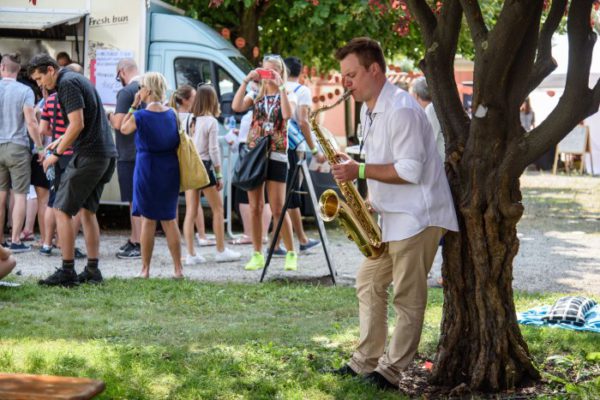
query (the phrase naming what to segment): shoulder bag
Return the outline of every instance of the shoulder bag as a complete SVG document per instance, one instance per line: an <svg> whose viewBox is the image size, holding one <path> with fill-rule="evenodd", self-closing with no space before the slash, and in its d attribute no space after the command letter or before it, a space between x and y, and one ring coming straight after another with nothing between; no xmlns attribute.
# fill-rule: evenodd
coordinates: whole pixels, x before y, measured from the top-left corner
<svg viewBox="0 0 600 400"><path fill-rule="evenodd" d="M251 190L259 186L266 180L270 148L270 135L259 138L256 142L256 146L248 151L245 155L240 154L233 173L232 184L238 188L247 191Z"/></svg>
<svg viewBox="0 0 600 400"><path fill-rule="evenodd" d="M183 191L202 188L210 183L209 178L205 167L200 157L192 138L181 128L179 118L174 109L180 141L177 153L179 162L180 174L180 191Z"/></svg>

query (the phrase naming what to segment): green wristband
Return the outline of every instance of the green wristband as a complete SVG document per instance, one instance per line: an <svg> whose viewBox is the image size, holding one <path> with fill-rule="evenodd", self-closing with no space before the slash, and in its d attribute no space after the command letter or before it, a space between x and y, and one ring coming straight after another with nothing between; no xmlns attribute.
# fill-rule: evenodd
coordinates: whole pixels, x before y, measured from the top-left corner
<svg viewBox="0 0 600 400"><path fill-rule="evenodd" d="M216 173L215 174L216 179L222 179L223 177L222 173L220 172Z"/></svg>
<svg viewBox="0 0 600 400"><path fill-rule="evenodd" d="M316 155L318 153L318 149L317 147L313 147L315 148L311 149L311 153L314 155Z"/></svg>
<svg viewBox="0 0 600 400"><path fill-rule="evenodd" d="M133 107L130 107L128 111L128 113L135 113L133 112L137 111L137 109Z"/></svg>
<svg viewBox="0 0 600 400"><path fill-rule="evenodd" d="M359 170L358 175L359 179L365 179L365 174L366 164L364 163L360 163L359 166Z"/></svg>

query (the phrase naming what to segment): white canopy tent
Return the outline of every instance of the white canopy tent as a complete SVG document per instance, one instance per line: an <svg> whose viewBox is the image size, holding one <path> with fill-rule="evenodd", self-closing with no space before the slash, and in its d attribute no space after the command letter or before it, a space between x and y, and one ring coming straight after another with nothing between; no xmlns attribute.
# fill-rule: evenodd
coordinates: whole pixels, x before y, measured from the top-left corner
<svg viewBox="0 0 600 400"><path fill-rule="evenodd" d="M552 56L557 62L557 67L530 95L531 104L535 114L537 126L550 114L557 104L564 90L568 63L568 40L566 35L554 35L553 40ZM600 175L600 113L596 113L585 120L585 124L589 126L590 130L591 146L593 169L591 164L589 154L586 158L586 170L589 174L593 171L595 175ZM600 44L595 45L590 71L589 87L593 87L600 78Z"/></svg>

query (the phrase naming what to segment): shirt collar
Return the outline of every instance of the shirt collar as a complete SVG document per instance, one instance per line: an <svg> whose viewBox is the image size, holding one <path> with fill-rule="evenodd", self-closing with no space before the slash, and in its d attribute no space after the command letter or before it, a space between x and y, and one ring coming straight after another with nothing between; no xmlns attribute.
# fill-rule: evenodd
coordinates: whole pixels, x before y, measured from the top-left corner
<svg viewBox="0 0 600 400"><path fill-rule="evenodd" d="M386 78L386 80L380 92L376 103L374 109L373 107L372 115L376 115L376 114L384 112L389 98L391 97L396 88L393 84L391 84Z"/></svg>

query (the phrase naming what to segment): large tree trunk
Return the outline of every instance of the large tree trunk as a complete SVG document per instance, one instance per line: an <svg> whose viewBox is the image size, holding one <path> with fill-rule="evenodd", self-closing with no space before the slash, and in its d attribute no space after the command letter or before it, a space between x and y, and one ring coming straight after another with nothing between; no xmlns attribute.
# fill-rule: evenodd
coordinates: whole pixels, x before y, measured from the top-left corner
<svg viewBox="0 0 600 400"><path fill-rule="evenodd" d="M457 175L450 174L450 181L458 211L460 232L446 235L442 273L444 281L444 308L440 340L433 372L433 380L435 384L454 387L460 381L473 390L496 391L520 386L540 377L530 358L528 349L517 324L513 296L512 284L513 260L518 251L519 243L516 234L516 225L522 214L521 198L518 179L510 181L498 175L498 168L490 164L490 160L474 159L461 169L470 172L472 184L464 191Z"/></svg>
<svg viewBox="0 0 600 400"><path fill-rule="evenodd" d="M523 213L518 178L527 165L561 140L580 120L597 111L600 100L600 82L592 90L588 88L589 67L596 37L588 23L593 0L570 1L568 25L570 52L568 70L566 87L557 107L541 125L527 133L520 126L519 107L523 100L556 65L551 56L551 37L564 15L567 0L554 0L540 30L543 0L513 0L505 2L493 29L488 29L478 1L460 0L444 2L440 15L435 15L425 0L406 0L419 26L427 51L420 65L425 73L446 142L446 167L459 221L460 232L447 234L443 253L444 305L441 333L432 379L435 384L463 389L490 391L509 389L540 379L517 323L512 291L513 261L519 246L515 228ZM454 78L453 63L463 15L468 25L475 48L475 63L472 118L467 117L462 107Z"/></svg>

